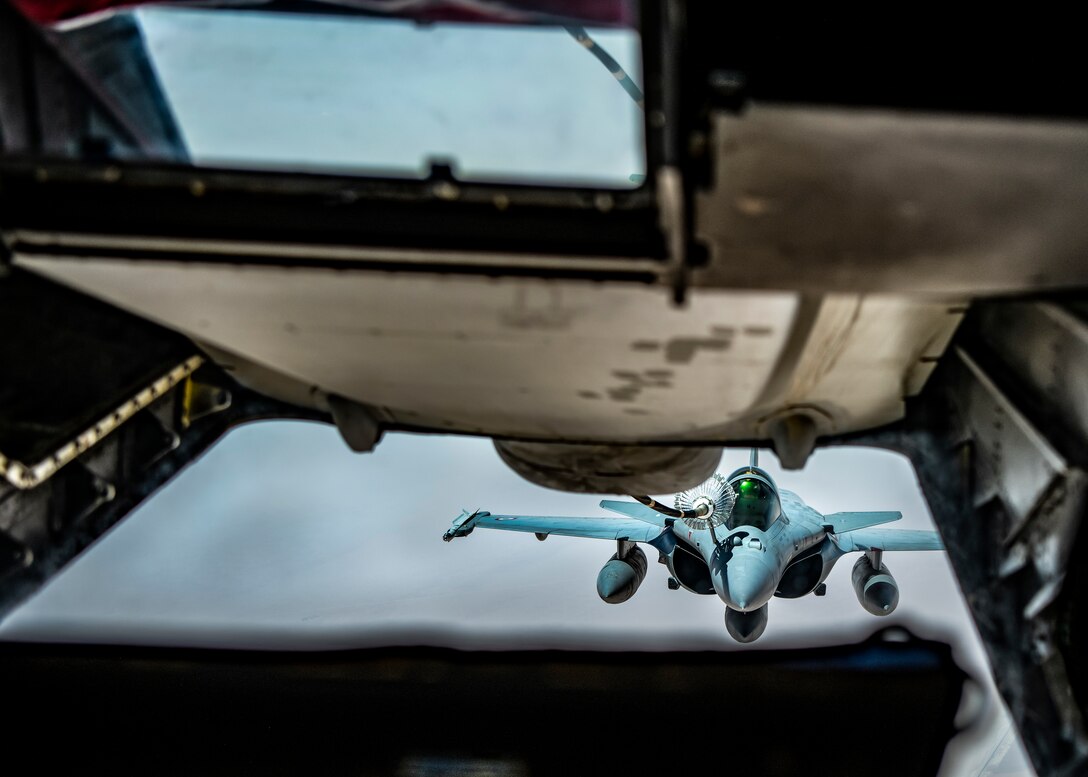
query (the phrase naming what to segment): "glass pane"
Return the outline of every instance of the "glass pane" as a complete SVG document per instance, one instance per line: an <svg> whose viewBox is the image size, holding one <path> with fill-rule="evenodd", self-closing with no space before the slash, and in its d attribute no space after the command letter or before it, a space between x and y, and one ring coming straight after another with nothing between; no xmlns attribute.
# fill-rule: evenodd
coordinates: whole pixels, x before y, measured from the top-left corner
<svg viewBox="0 0 1088 777"><path fill-rule="evenodd" d="M448 164L459 179L633 188L645 174L642 109L608 68L565 27L440 22L423 24L404 19L148 7L137 12L151 59L195 165L342 172L403 177L426 177L433 163ZM598 28L585 31L637 83L641 81L639 34L633 29Z"/></svg>

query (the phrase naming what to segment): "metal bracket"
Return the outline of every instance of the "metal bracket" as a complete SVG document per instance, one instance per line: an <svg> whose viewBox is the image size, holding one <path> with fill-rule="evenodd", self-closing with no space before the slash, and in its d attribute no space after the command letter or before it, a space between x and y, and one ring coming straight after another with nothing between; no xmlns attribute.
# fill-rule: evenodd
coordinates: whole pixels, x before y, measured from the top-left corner
<svg viewBox="0 0 1088 777"><path fill-rule="evenodd" d="M222 387L216 385L200 382L188 377L183 388L180 423L182 429L187 429L194 422L211 414L223 411L230 407L232 399L230 391Z"/></svg>
<svg viewBox="0 0 1088 777"><path fill-rule="evenodd" d="M883 551L880 549L869 549L866 554L873 570L879 572L882 566L882 561Z"/></svg>
<svg viewBox="0 0 1088 777"><path fill-rule="evenodd" d="M686 298L689 270L687 266L687 239L686 206L682 175L679 168L665 165L657 170L657 191L660 229L665 237L668 257L667 276L674 303L678 305L684 304Z"/></svg>

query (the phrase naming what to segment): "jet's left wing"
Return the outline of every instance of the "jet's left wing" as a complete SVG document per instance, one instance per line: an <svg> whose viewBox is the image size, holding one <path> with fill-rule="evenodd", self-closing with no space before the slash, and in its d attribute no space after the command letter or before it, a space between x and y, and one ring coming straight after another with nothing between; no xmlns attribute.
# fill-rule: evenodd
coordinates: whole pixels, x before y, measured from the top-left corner
<svg viewBox="0 0 1088 777"><path fill-rule="evenodd" d="M665 515L649 507L638 502L631 502L611 500L603 500L599 503L601 507L637 520L644 521L663 528L667 525Z"/></svg>
<svg viewBox="0 0 1088 777"><path fill-rule="evenodd" d="M943 550L945 545L936 531L880 529L863 529L839 535L836 542L844 552L878 550L882 551L917 550Z"/></svg>
<svg viewBox="0 0 1088 777"><path fill-rule="evenodd" d="M451 527L442 537L446 542L458 537L466 536L476 527L535 533L539 537L553 534L569 536L651 543L670 530L641 520L629 518L601 517L533 516L495 515L483 510L470 514L464 512L454 521Z"/></svg>

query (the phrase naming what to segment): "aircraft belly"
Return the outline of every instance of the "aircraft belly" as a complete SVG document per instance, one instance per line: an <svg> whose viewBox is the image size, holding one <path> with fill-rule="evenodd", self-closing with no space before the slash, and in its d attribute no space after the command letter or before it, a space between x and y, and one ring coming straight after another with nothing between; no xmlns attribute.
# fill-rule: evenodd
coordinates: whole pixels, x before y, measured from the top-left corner
<svg viewBox="0 0 1088 777"><path fill-rule="evenodd" d="M503 435L610 440L681 437L738 416L758 402L789 334L798 303L796 294L701 292L684 308L676 308L660 288L514 279L442 278L327 269L36 259L25 263L36 271L322 389L387 411L400 422Z"/></svg>
<svg viewBox="0 0 1088 777"><path fill-rule="evenodd" d="M16 256L19 265L146 317L299 383L375 408L385 421L413 427L538 439L612 442L724 440L769 436L767 421L802 404L822 434L876 426L901 416L903 384L913 385L918 354L939 346L955 326L944 305L893 299L872 300L840 295L812 304L795 293L697 290L683 307L674 306L661 288L634 284L432 275L321 268L69 258L60 247L55 255Z"/></svg>

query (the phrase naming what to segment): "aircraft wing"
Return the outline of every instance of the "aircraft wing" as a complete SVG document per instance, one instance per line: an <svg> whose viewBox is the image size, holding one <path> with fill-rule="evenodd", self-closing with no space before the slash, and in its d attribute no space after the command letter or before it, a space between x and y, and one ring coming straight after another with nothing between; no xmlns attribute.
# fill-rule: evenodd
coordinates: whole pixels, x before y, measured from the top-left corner
<svg viewBox="0 0 1088 777"><path fill-rule="evenodd" d="M883 512L842 512L823 515L823 523L828 532L835 534L840 534L872 526L896 521L902 519L902 513L895 511L887 511Z"/></svg>
<svg viewBox="0 0 1088 777"><path fill-rule="evenodd" d="M646 522L661 527L665 526L665 515L638 502L633 502L610 500L603 500L599 503L601 507L637 520Z"/></svg>
<svg viewBox="0 0 1088 777"><path fill-rule="evenodd" d="M875 550L888 551L911 550L944 550L944 544L939 534L934 531L916 530L862 529L844 534L838 537L838 544L845 552Z"/></svg>
<svg viewBox="0 0 1088 777"><path fill-rule="evenodd" d="M442 538L446 540L468 535L476 527L533 533L539 535L559 535L611 540L625 539L634 542L651 542L661 537L668 529L636 519L605 516L597 517L543 516L493 515L482 510L470 516L460 515Z"/></svg>

